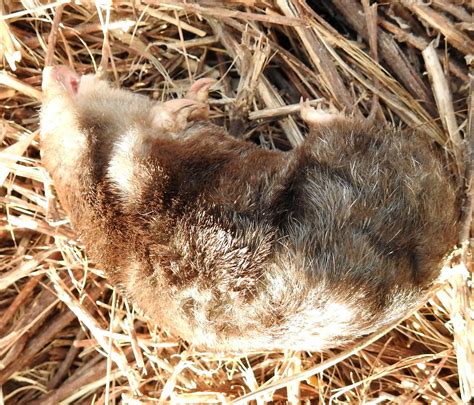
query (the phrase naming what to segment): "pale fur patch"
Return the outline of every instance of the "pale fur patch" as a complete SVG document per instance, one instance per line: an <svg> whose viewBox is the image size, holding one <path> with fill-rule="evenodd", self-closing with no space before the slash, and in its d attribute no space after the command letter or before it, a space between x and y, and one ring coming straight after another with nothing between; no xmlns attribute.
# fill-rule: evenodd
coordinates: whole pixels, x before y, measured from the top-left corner
<svg viewBox="0 0 474 405"><path fill-rule="evenodd" d="M147 152L147 148L142 135L135 129L129 129L119 140L115 145L113 151L107 170L107 177L111 180L119 194L127 201L134 202L140 199L141 193L144 185L151 176L142 162Z"/></svg>
<svg viewBox="0 0 474 405"><path fill-rule="evenodd" d="M67 98L57 97L44 105L41 114L40 128L41 140L41 153L44 166L51 172L55 171L58 178L66 179L72 176L78 166L78 162L82 157L87 148L87 141L85 135L75 126L70 124L75 122L72 109L65 107L69 101Z"/></svg>

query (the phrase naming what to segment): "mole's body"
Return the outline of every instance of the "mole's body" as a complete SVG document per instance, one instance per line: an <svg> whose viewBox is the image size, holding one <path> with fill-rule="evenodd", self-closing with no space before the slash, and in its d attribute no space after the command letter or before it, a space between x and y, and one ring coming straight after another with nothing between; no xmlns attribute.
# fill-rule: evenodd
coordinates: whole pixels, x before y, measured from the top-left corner
<svg viewBox="0 0 474 405"><path fill-rule="evenodd" d="M443 167L427 144L417 134L377 128L340 116L325 116L315 123L303 145L290 152L269 151L233 138L214 125L192 118L203 114L198 101L209 85L196 83L186 99L159 104L125 91L113 89L91 76L79 77L64 67L45 70L44 99L41 121L43 162L55 181L59 197L90 256L104 267L109 277L150 318L195 344L220 350L246 350L284 348L316 350L345 343L390 323L418 303L423 293L438 274L440 260L456 242L457 219L455 190Z"/></svg>

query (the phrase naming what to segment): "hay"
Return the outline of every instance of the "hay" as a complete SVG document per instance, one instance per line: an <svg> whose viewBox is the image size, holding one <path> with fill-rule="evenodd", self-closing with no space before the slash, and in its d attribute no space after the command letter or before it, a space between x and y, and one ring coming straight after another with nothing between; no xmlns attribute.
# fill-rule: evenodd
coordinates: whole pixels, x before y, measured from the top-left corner
<svg viewBox="0 0 474 405"><path fill-rule="evenodd" d="M104 279L103 272L88 260L55 196L51 181L39 162L38 111L41 95L41 69L47 64L67 63L81 73L99 71L117 84L159 100L181 96L196 77L218 78L218 91L211 95L211 119L266 147L287 149L300 143L306 131L297 113L301 96L314 104L409 127L422 127L434 140L444 145L467 189L473 162L467 150L474 130L473 80L468 71L474 49L472 37L472 6L469 2L388 0L376 8L366 0L339 0L306 2L295 0L262 1L190 2L148 0L69 3L70 2L4 1L0 9L0 97L1 129L0 174L2 210L0 214L0 403L158 403L244 403L289 402L294 404L309 400L340 403L466 403L474 394L474 333L471 254L468 248L472 210L472 193L465 198L460 248L454 251L444 269L445 279L433 289L426 305L397 324L348 348L321 353L267 352L233 355L202 353L143 318Z"/></svg>

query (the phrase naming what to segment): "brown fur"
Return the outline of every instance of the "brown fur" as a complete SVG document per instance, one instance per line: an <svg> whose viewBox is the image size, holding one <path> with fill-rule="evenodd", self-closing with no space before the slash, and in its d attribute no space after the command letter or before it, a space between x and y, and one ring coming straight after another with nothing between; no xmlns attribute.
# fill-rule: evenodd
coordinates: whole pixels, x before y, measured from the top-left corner
<svg viewBox="0 0 474 405"><path fill-rule="evenodd" d="M345 343L394 321L419 302L422 295L438 274L440 261L457 239L456 191L438 158L419 134L371 126L339 115L313 128L303 144L291 152L269 151L231 137L222 129L207 122L189 122L185 129L168 134L156 121L157 106L147 99L113 88L89 75L81 79L78 93L58 87L52 79L46 85L41 120L43 162L55 181L60 199L92 258L102 264L110 277L147 316L195 344L221 350L249 350L283 348L314 351Z"/></svg>

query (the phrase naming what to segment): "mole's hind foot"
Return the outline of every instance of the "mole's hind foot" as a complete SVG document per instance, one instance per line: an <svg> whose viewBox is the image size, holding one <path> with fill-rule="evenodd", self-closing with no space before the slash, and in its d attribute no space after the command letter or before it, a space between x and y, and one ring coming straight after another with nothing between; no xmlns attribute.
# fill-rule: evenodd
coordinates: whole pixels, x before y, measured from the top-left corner
<svg viewBox="0 0 474 405"><path fill-rule="evenodd" d="M337 119L345 116L336 110L333 106L328 110L324 110L319 107L316 109L310 106L309 102L301 100L300 103L300 114L302 118L308 126L312 127L316 127L322 125L326 125L330 124Z"/></svg>

